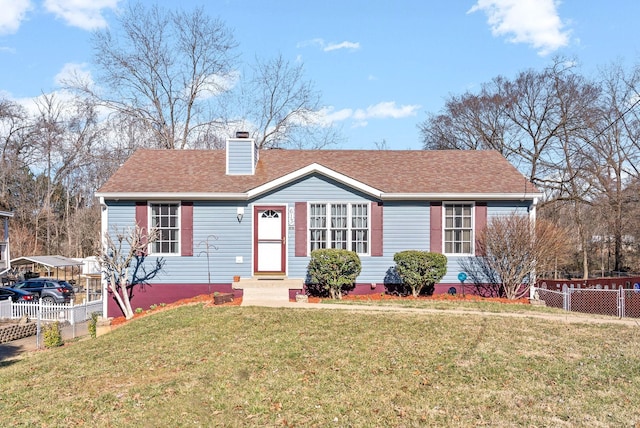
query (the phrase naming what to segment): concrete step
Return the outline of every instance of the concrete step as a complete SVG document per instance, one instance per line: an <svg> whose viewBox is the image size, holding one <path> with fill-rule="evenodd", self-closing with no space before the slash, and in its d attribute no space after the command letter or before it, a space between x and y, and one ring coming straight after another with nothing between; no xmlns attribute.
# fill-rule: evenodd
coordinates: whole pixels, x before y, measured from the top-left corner
<svg viewBox="0 0 640 428"><path fill-rule="evenodd" d="M302 278L288 278L282 277L278 278L270 277L255 277L251 278L241 278L239 282L234 282L232 286L235 289L258 288L277 288L298 289L303 289L304 281Z"/></svg>
<svg viewBox="0 0 640 428"><path fill-rule="evenodd" d="M243 287L242 306L263 306L285 304L289 302L289 287Z"/></svg>

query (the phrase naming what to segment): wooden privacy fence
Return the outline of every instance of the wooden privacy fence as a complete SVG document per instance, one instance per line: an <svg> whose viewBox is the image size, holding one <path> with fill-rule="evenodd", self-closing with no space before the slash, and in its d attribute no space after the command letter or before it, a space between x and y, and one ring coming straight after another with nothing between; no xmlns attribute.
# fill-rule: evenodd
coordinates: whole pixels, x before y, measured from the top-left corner
<svg viewBox="0 0 640 428"><path fill-rule="evenodd" d="M102 299L75 304L72 300L69 304L45 303L40 300L36 302L14 302L10 300L0 301L0 319L19 319L25 316L33 320L69 322L71 325L89 320L94 312L102 313Z"/></svg>

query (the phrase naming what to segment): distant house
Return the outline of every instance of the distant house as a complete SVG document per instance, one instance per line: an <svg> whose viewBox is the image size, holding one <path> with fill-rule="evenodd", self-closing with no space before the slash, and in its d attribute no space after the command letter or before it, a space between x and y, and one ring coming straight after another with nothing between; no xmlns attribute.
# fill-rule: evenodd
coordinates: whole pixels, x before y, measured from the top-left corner
<svg viewBox="0 0 640 428"><path fill-rule="evenodd" d="M9 218L13 217L13 213L4 211L0 211L0 220L2 223L2 235L0 235L0 276L2 276L11 268L10 259L9 231Z"/></svg>
<svg viewBox="0 0 640 428"><path fill-rule="evenodd" d="M442 252L448 256L448 272L435 292L444 292L453 284L458 284L459 260L475 255L477 234L492 216L517 212L535 216L536 201L541 195L530 182L497 152L493 151L258 150L252 139L234 138L227 141L226 150L139 150L96 192L102 203L102 233L135 225L160 228L162 239L152 245L145 263L153 263L158 256L164 259L164 268L150 282L134 292L133 308L203 293L231 290L234 276L242 276L242 281L263 278L286 278L293 294L303 289L310 252L318 248L347 248L360 254L362 269L353 293L384 292L386 282L394 281L390 274L395 252L412 249Z"/></svg>

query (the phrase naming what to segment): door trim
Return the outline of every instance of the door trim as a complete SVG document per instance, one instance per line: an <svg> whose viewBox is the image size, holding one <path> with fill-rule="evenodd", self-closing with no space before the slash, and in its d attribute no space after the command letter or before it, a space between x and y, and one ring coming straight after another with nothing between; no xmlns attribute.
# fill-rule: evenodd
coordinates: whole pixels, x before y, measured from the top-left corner
<svg viewBox="0 0 640 428"><path fill-rule="evenodd" d="M253 205L253 221L254 225L253 236L253 271L254 275L274 274L279 275L285 275L287 266L287 239L288 233L286 217L287 215L287 205ZM280 270L270 271L258 271L258 239L259 211L269 210L269 209L277 211L281 213L281 237L282 241L281 248L281 265Z"/></svg>

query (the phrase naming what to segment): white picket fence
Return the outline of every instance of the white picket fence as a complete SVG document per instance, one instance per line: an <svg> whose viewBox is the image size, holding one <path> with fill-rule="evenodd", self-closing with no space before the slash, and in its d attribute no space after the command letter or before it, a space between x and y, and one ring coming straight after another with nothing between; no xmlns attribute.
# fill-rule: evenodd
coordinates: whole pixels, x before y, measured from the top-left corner
<svg viewBox="0 0 640 428"><path fill-rule="evenodd" d="M0 319L19 319L25 315L34 320L39 319L43 321L58 321L62 322L67 321L72 325L91 319L91 314L95 312L102 313L102 299L76 304L71 300L69 304L48 303L44 303L40 300L37 302L13 302L9 300L0 301Z"/></svg>

